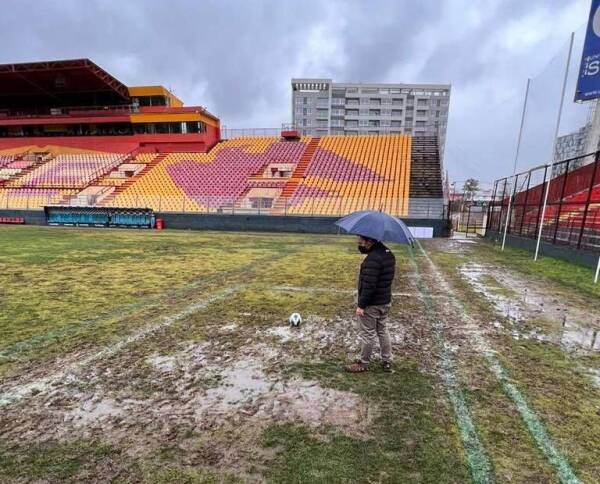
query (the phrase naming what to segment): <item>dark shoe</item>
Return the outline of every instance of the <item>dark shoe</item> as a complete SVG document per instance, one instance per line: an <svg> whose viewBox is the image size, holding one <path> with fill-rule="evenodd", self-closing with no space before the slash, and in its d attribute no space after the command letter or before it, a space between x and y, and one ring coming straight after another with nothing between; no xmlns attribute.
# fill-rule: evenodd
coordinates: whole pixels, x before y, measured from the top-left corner
<svg viewBox="0 0 600 484"><path fill-rule="evenodd" d="M358 361L354 363L353 364L346 367L346 371L350 372L351 373L360 373L368 371L369 365L360 361Z"/></svg>
<svg viewBox="0 0 600 484"><path fill-rule="evenodd" d="M392 367L391 362L387 361L383 361L385 362L382 362L382 369L383 371L388 373L392 373L393 371Z"/></svg>

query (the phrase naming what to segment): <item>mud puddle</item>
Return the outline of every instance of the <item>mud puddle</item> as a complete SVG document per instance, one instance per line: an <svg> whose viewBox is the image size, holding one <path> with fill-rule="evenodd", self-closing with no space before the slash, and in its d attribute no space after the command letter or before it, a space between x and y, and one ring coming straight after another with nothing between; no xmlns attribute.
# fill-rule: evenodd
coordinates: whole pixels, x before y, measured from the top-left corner
<svg viewBox="0 0 600 484"><path fill-rule="evenodd" d="M562 299L560 295L545 291L529 281L492 266L473 263L468 263L459 268L461 274L476 291L484 295L494 306L497 312L509 320L512 327L509 329L515 339L528 338L559 344L564 347L593 351L600 351L600 314L587 308L583 308ZM535 320L550 322L550 327L525 327L526 322L535 324ZM493 325L497 328L503 328L502 323L497 322Z"/></svg>

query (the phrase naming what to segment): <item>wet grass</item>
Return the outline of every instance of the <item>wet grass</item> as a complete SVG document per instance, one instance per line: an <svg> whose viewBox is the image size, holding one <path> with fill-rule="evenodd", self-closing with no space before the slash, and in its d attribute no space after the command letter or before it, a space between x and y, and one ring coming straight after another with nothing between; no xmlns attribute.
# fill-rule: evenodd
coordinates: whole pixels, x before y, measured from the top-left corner
<svg viewBox="0 0 600 484"><path fill-rule="evenodd" d="M379 410L373 422L371 434L363 440L338 434L334 429L319 437L305 427L289 424L271 426L264 432L264 446L280 449L268 473L269 481L285 483L320 482L367 482L366 475L373 482L468 482L468 474L457 432L452 422L451 411L446 404L443 391L436 384L435 379L420 372L415 363L398 357L395 364L396 372L390 375L376 369L367 374L353 375L343 372L339 361L300 364L287 368L289 372L310 380L318 380L323 386L357 393L377 406Z"/></svg>
<svg viewBox="0 0 600 484"><path fill-rule="evenodd" d="M115 358L96 363L99 372L120 367L106 390L146 399L161 390L146 357L179 353L186 345L210 342L229 352L243 348L270 328L286 325L290 312L351 324L354 320L353 291L360 257L351 238L344 237L163 231L159 233L138 231L52 229L36 227L2 227L0 237L0 379L43 369L60 358L93 352L227 288L237 288L228 296L175 322L164 330L131 344ZM273 457L251 475L276 482L469 482L469 473L453 415L435 368L436 350L425 346L431 337L423 303L418 297L404 248L394 247L399 271L393 290L404 294L395 299L391 317L403 324L413 340L396 357L394 375L375 370L366 375L349 375L342 371L347 354L342 340L322 349L317 342L281 342L274 336L271 343L286 345L291 357L272 371L317 381L323 386L357 393L379 409L365 438L350 437L333 428L312 429L291 423L273 422L262 434L257 445ZM489 338L500 359L582 479L592 482L600 472L598 447L600 395L583 369L599 366L597 355L568 352L550 343L514 340L507 331L498 331ZM186 453L179 438L154 455L128 460L121 451L95 442L50 442L45 444L0 446L0 481L90 480L90 468L100 472L114 464L123 471L114 482L236 482L242 478L210 461L184 465ZM458 346L457 371L482 443L491 458L497 481L526 482L553 482L555 474L536 447L512 402L475 351ZM476 293L461 277L457 268L468 261L504 265L537 283L549 284L578 301L596 299L599 292L586 281L591 271L545 258L534 264L529 253L512 249L503 254L491 244L471 244L454 253L435 241L427 246L434 260L452 286L468 313L486 329L491 321L502 320L482 294ZM489 275L480 279L496 294L509 298L515 294ZM214 375L199 375L199 386L212 387ZM525 327L542 326L543 321L531 320ZM211 431L204 435L209 456ZM235 325L235 331L220 331L224 325ZM436 301L447 305L442 293Z"/></svg>
<svg viewBox="0 0 600 484"><path fill-rule="evenodd" d="M597 367L599 360L599 353L584 353L570 350L553 343L534 340L517 340L505 331L490 332L489 340L510 377L519 387L536 413L541 417L555 443L584 482L594 482L600 474L600 450L595 436L600 435L600 422L597 415L600 410L600 390L592 381L586 371L586 367ZM498 474L525 482L537 472L536 482L552 481L552 474L548 472L548 466L520 422L514 408L501 393L498 384L478 362L466 352L462 357L462 372L466 381L475 382L475 388L468 394L482 437L494 459ZM503 320L510 327L507 320L498 314L484 295L475 291L459 274L458 267L468 260L501 265L499 260L487 257L490 250L495 250L489 243L474 245L459 254L436 250L434 245L429 246L430 256L442 271L470 316L484 328L488 328L491 321ZM558 285L572 301L580 301L580 289L586 285L577 276L578 285L569 289L567 282L569 278L559 278L554 270L532 268L523 263L524 269L519 266L510 266L523 277L546 281L549 290ZM549 328L548 321L539 316L523 322L521 329L537 327ZM516 454L524 452L517 461ZM559 272L571 270L563 267ZM578 274L578 266L573 270Z"/></svg>
<svg viewBox="0 0 600 484"><path fill-rule="evenodd" d="M550 281L564 288L566 293L578 299L582 296L590 300L596 300L600 294L600 284L593 284L594 270L590 268L560 259L541 255L537 262L533 260L533 254L529 251L510 247L506 247L503 253L500 245L483 239L476 244L470 244L471 256L483 262L502 265L523 274L542 280Z"/></svg>
<svg viewBox="0 0 600 484"><path fill-rule="evenodd" d="M29 445L10 448L0 447L0 478L1 482L38 480L46 482L51 481L62 481L69 480L79 474L85 466L100 466L108 461L115 451L108 446L97 442L77 441L68 443L58 442L49 442L33 446Z"/></svg>
<svg viewBox="0 0 600 484"><path fill-rule="evenodd" d="M175 311L203 293L210 294L218 288L252 280L264 287L283 283L323 287L319 278L326 278L328 287L335 283L348 288L348 274L323 270L323 264L332 264L339 252L346 252L346 259L356 261L347 251L347 241L329 237L312 237L308 243L301 237L283 235L188 233L167 231L160 233L136 231L51 229L40 227L3 228L0 240L0 336L0 376L7 376L30 360L48 361L77 349L105 345L158 317ZM253 298L248 294L247 303L256 314L282 298L279 292L276 297ZM281 257L289 257L290 263L279 265L273 272L260 271Z"/></svg>

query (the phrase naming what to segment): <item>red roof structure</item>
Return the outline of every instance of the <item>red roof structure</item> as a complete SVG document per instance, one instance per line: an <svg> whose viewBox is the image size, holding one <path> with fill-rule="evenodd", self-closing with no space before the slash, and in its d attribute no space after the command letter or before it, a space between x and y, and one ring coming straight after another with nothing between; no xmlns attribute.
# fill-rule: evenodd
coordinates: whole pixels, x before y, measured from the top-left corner
<svg viewBox="0 0 600 484"><path fill-rule="evenodd" d="M80 106L102 106L127 104L131 102L128 89L125 85L101 68L89 59L77 59L73 60L64 60L0 65L0 110L22 110L57 107Z"/></svg>

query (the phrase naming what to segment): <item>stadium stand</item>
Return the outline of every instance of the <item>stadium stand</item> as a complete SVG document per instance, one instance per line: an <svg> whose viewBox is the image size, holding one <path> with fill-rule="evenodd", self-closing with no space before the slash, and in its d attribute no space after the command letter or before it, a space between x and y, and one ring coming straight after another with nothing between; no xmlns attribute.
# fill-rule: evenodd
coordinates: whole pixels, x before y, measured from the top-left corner
<svg viewBox="0 0 600 484"><path fill-rule="evenodd" d="M135 153L93 153L59 154L54 148L47 156L21 160L26 168L6 180L3 201L10 199L12 205L34 207L38 202L113 207L144 207L159 211L216 212L265 210L273 214L307 214L338 215L361 209L381 209L397 215L407 215L420 199L435 199L443 205L440 163L435 139L414 138L408 135L392 135L366 136L328 136L287 140L277 137L238 138L220 142L207 152ZM23 199L28 193L31 197L28 203ZM19 188L33 191L15 191Z"/></svg>
<svg viewBox="0 0 600 484"><path fill-rule="evenodd" d="M200 106L184 106L182 101L162 86L126 86L88 59L0 65L0 208L40 208L49 205L93 206L103 208L137 208L167 211L237 213L264 211L271 214L338 215L361 209L380 209L396 215L431 215L431 201L443 208L441 168L436 139L397 134L342 136L302 137L293 126L282 128L281 135L222 140L219 119ZM54 81L58 76L65 81L58 86Z"/></svg>
<svg viewBox="0 0 600 484"><path fill-rule="evenodd" d="M58 188L84 188L92 182L123 162L127 158L126 154L92 154L60 155L43 163L27 173L6 182L6 186L17 187ZM33 165L23 167L28 168Z"/></svg>
<svg viewBox="0 0 600 484"><path fill-rule="evenodd" d="M369 208L381 209L390 213L405 214L407 209L407 196L410 167L411 137L404 135L390 135L388 136L328 136L321 138L312 158L306 168L305 176L290 200L290 214L313 213L334 215Z"/></svg>

